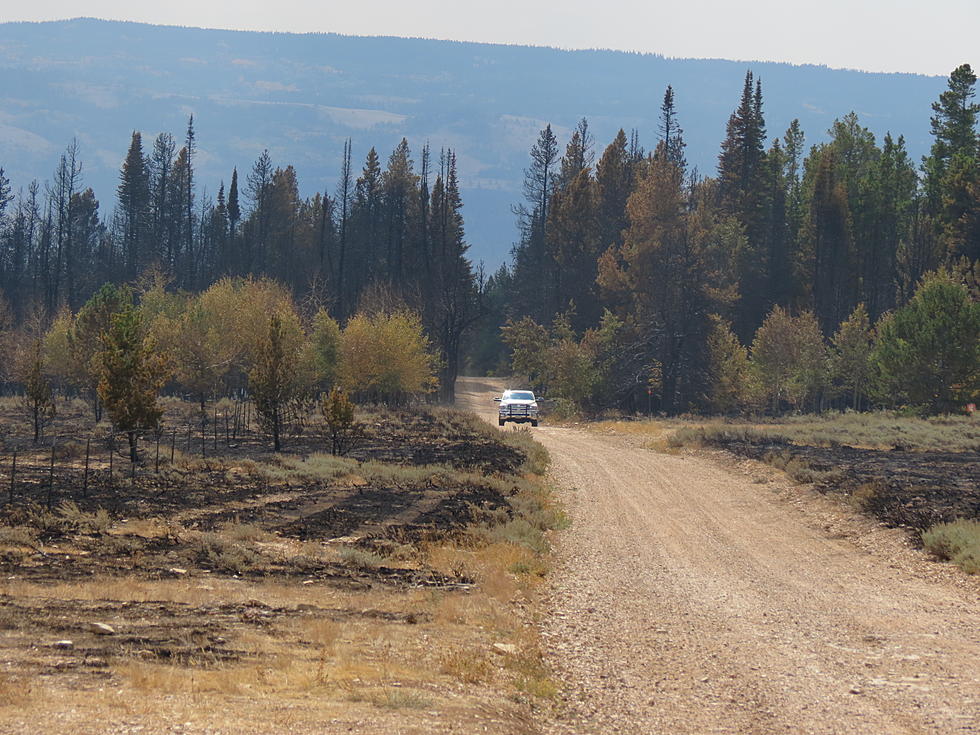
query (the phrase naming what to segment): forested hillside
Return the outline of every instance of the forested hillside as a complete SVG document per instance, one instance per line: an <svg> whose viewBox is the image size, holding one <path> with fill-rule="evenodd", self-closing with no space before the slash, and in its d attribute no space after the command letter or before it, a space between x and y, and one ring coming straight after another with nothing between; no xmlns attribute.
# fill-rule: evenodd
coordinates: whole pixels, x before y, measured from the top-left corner
<svg viewBox="0 0 980 735"><path fill-rule="evenodd" d="M692 164L683 126L686 119L672 85L662 94L656 144L648 152L639 133L621 128L599 154L592 125L583 117L566 139L545 123L531 149L520 201L513 208L520 235L509 262L487 279L469 255L457 150L398 142L387 156L372 147L360 163L347 140L336 162L336 184L304 197L294 163L275 160L266 148L242 174L234 167L208 184L199 167L209 159L191 114L181 134L130 132L118 147L124 151L113 198L86 185L79 141L68 144L48 181L14 181L0 167L0 331L4 377L22 387L48 373L59 358L53 323L69 336L87 311L101 314L88 355L106 353L98 342L134 297L147 325L160 315L140 302L155 289L177 299L168 318L187 321L188 336L220 321L195 326L195 296L226 277L231 289L265 277L285 288L300 340L314 339L317 313L346 327L354 319L409 315L424 333L443 398L450 400L462 364L478 372L514 370L572 410L801 410L831 406L910 405L934 411L954 411L977 397L980 341L976 265L980 252L980 190L975 73L965 64L954 71L932 107L930 153L917 163L900 131L877 137L856 113L844 112L814 146L798 119L780 133L768 129L768 89L752 70L730 90L731 111L712 176ZM104 283L129 284L133 291L106 313L99 300ZM235 377L209 382L210 393L240 388L247 369L239 367ZM54 377L94 396L93 377L73 382L66 365Z"/></svg>
<svg viewBox="0 0 980 735"><path fill-rule="evenodd" d="M920 166L912 160L902 135L887 133L879 140L853 112L834 120L828 141L810 147L797 120L779 135L767 131L763 84L749 71L720 146L716 174L708 177L689 166L679 110L670 86L663 95L658 144L648 154L622 130L597 158L588 122L583 119L563 149L550 126L544 128L531 151L519 216L522 234L511 265L496 273L488 289L497 324L488 325L476 349L481 370L504 362L490 345L498 326L515 370L576 410L658 408L671 414L696 408L727 413L739 409L817 409L829 406L912 405L935 411L954 411L975 399L980 385L980 311L976 263L980 255L980 179L974 71L966 64L955 70L931 111L932 148Z"/></svg>

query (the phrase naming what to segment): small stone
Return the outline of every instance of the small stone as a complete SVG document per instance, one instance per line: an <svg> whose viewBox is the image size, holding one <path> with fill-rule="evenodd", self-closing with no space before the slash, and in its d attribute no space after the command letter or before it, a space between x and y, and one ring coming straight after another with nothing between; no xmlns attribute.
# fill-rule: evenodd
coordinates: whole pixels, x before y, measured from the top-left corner
<svg viewBox="0 0 980 735"><path fill-rule="evenodd" d="M107 624L99 622L92 622L84 624L87 630L97 635L112 635L116 632L114 628Z"/></svg>
<svg viewBox="0 0 980 735"><path fill-rule="evenodd" d="M300 583L303 585L310 585L315 583L315 580L309 579L308 580L304 580Z"/></svg>
<svg viewBox="0 0 980 735"><path fill-rule="evenodd" d="M862 690L858 687L854 686L850 688L849 693L857 695L862 694Z"/></svg>
<svg viewBox="0 0 980 735"><path fill-rule="evenodd" d="M57 649L68 650L73 649L74 645L73 641L69 640L60 640L51 644L51 647Z"/></svg>
<svg viewBox="0 0 980 735"><path fill-rule="evenodd" d="M500 642L492 644L495 652L500 653L511 655L516 655L517 651L517 647L513 644L499 643Z"/></svg>
<svg viewBox="0 0 980 735"><path fill-rule="evenodd" d="M171 574L178 576L187 575L187 570L182 568L174 567L167 570Z"/></svg>

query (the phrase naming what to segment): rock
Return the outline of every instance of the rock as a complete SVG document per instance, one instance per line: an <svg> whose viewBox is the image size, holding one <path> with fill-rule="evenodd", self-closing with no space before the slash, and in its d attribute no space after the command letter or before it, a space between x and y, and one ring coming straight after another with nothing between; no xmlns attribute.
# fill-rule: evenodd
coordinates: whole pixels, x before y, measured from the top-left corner
<svg viewBox="0 0 980 735"><path fill-rule="evenodd" d="M73 641L69 640L60 640L51 644L51 647L56 649L69 650L73 649L74 645Z"/></svg>
<svg viewBox="0 0 980 735"><path fill-rule="evenodd" d="M176 576L182 576L187 574L187 570L182 568L175 567L168 569L168 572Z"/></svg>
<svg viewBox="0 0 980 735"><path fill-rule="evenodd" d="M85 624L85 628L89 631L97 635L112 635L116 632L114 628L107 624L99 622L90 622Z"/></svg>
<svg viewBox="0 0 980 735"><path fill-rule="evenodd" d="M517 648L514 644L498 643L493 643L493 648L495 652L510 655L517 655Z"/></svg>
<svg viewBox="0 0 980 735"><path fill-rule="evenodd" d="M857 695L862 694L862 690L858 687L854 686L850 688L849 693Z"/></svg>

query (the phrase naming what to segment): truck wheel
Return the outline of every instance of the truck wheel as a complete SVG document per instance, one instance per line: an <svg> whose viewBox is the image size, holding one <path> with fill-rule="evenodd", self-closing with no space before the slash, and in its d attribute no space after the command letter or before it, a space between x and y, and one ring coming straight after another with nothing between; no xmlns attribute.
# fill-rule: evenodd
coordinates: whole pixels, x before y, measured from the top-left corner
<svg viewBox="0 0 980 735"><path fill-rule="evenodd" d="M505 426L505 420L503 419L499 419L498 417L498 426L502 427Z"/></svg>
<svg viewBox="0 0 980 735"><path fill-rule="evenodd" d="M538 420L532 420L531 423L532 427L537 427L538 425Z"/></svg>

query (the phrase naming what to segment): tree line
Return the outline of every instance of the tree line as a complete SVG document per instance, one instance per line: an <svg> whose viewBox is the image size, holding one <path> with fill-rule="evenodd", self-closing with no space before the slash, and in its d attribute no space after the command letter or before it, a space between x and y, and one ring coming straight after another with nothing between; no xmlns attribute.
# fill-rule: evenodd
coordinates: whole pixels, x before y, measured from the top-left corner
<svg viewBox="0 0 980 735"><path fill-rule="evenodd" d="M206 401L224 395L248 395L277 452L288 430L318 405L328 421L350 413L350 399L397 404L411 396L436 390L439 360L416 312L382 303L360 310L341 327L323 307L305 312L285 286L268 278L222 278L200 293L167 290L165 278L157 278L140 289L106 283L76 311L62 310L48 327L38 315L4 337L9 377L21 384L23 409L38 442L57 411L56 393L81 397L91 405L93 424L108 417L116 431L128 435L132 461L136 462L139 437L158 430L162 413L158 398L165 386L200 403L202 422L207 415Z"/></svg>
<svg viewBox="0 0 980 735"><path fill-rule="evenodd" d="M105 216L94 191L85 187L79 145L73 141L61 156L50 182L34 182L16 192L0 167L0 300L5 318L13 325L37 318L49 324L63 310L75 312L105 283L137 283L148 273L166 273L171 291L200 292L224 277L269 277L285 285L297 298L321 306L344 324L366 303L386 299L418 314L438 353L442 397L451 400L464 334L481 313L481 279L468 259L455 152L443 149L435 162L427 144L416 163L406 140L402 140L384 163L372 147L359 174L353 166L351 141L345 143L336 190L302 199L294 166L277 166L265 150L240 182L237 169L232 170L227 188L220 182L214 197L199 183L196 168L199 152L192 116L181 142L163 132L146 148L140 131L134 131L120 171L113 211Z"/></svg>
<svg viewBox="0 0 980 735"><path fill-rule="evenodd" d="M594 139L583 118L562 150L551 125L545 126L531 150L524 185L524 201L515 207L521 233L510 262L489 278L485 301L491 315L472 358L478 370L514 369L551 394L581 410L652 408L670 413L755 406L775 411L849 405L917 405L933 410L957 410L980 390L980 312L977 307L980 248L980 145L974 71L966 64L954 70L932 110L932 149L919 167L911 160L903 138L889 133L879 142L853 112L833 122L827 141L807 148L797 120L780 137L767 138L762 82L749 71L721 144L714 177L690 168L672 87L663 94L657 147L649 153L622 129L596 161ZM842 339L875 342L862 362L842 356ZM764 367L773 351L792 363L793 379ZM720 366L727 359L743 364L744 381ZM933 329L928 338L908 331ZM915 343L923 354L907 354Z"/></svg>

